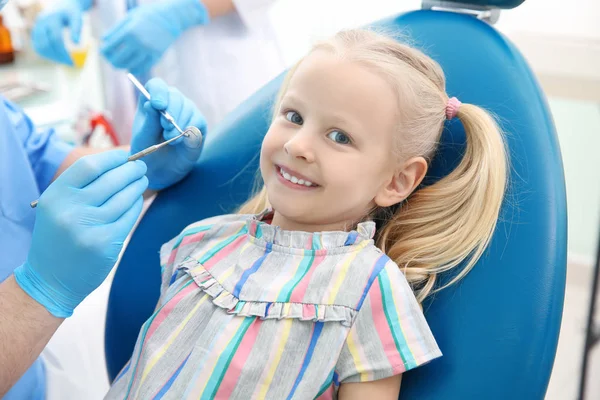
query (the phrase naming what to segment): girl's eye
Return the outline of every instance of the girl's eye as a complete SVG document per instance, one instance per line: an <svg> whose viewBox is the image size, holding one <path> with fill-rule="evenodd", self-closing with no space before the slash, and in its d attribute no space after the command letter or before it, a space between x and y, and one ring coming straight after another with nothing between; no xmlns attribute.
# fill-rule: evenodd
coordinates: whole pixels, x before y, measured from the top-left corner
<svg viewBox="0 0 600 400"><path fill-rule="evenodd" d="M303 124L303 120L299 113L298 113L294 111L289 111L285 113L285 118L289 121L293 123L298 125L302 125Z"/></svg>
<svg viewBox="0 0 600 400"><path fill-rule="evenodd" d="M339 144L350 144L351 142L350 138L347 135L340 131L332 131L326 136L335 142Z"/></svg>

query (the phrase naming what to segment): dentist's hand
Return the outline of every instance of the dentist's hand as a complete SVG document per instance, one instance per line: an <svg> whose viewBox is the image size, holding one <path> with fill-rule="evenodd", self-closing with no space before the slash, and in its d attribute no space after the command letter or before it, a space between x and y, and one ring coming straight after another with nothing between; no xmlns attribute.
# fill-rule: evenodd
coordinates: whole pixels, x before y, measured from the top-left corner
<svg viewBox="0 0 600 400"><path fill-rule="evenodd" d="M179 132L156 110L166 110L183 130L190 126L196 126L202 133L205 140L206 132L206 119L193 103L177 90L168 86L162 80L154 78L145 85L153 100L149 101L140 96L137 112L134 120L131 145L131 153L133 154L146 148L177 136ZM174 142L143 158L148 167L147 176L149 180L149 188L153 190L159 190L170 186L184 178L192 169L199 157L202 147L198 148L188 147L182 137Z"/></svg>
<svg viewBox="0 0 600 400"><path fill-rule="evenodd" d="M141 5L133 9L113 28L104 37L101 52L107 60L116 68L126 69L136 75L142 75L149 71L162 56L165 51L188 29L194 26L207 24L210 20L208 11L200 0L163 0Z"/></svg>
<svg viewBox="0 0 600 400"><path fill-rule="evenodd" d="M91 7L92 0L61 0L51 9L40 14L35 23L32 33L32 43L34 48L37 53L44 57L54 61L73 66L73 62L65 47L63 36L63 28L67 27L70 29L71 39L74 43L79 43L83 19L83 12Z"/></svg>
<svg viewBox="0 0 600 400"><path fill-rule="evenodd" d="M116 262L126 239L142 210L142 194L147 189L146 167L143 161L127 162L128 153L118 150L82 157L55 180L40 197L30 250L26 262L15 270L15 279L23 290L55 316L63 318L70 316L77 305L102 283Z"/></svg>

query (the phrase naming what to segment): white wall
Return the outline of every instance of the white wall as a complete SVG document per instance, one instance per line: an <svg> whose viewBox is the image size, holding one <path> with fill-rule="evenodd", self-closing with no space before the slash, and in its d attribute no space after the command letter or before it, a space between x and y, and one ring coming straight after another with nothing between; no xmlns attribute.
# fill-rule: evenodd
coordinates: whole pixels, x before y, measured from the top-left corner
<svg viewBox="0 0 600 400"><path fill-rule="evenodd" d="M600 80L600 0L526 0L522 5L514 9L502 11L496 27L514 40L534 67L542 73L580 75L589 76ZM328 36L343 28L358 26L407 11L421 9L421 0L277 0L272 13L276 25L276 29L282 40L286 62L290 64L304 54L310 47L311 41L324 36ZM569 55L561 58L560 54Z"/></svg>
<svg viewBox="0 0 600 400"><path fill-rule="evenodd" d="M357 0L278 0L273 8L272 14L276 29L281 39L286 63L291 64L307 52L313 42L320 38L327 37L344 28L361 26L398 13L420 8L421 0L371 0L367 1Z"/></svg>
<svg viewBox="0 0 600 400"><path fill-rule="evenodd" d="M549 102L556 125L562 153L566 180L568 211L569 257L575 262L592 265L596 252L600 227L600 104L567 99L551 98Z"/></svg>
<svg viewBox="0 0 600 400"><path fill-rule="evenodd" d="M522 5L512 10L503 11L497 24L498 29L507 32L523 32L554 36L554 37L587 39L589 38L600 39L600 2L596 0L526 0Z"/></svg>

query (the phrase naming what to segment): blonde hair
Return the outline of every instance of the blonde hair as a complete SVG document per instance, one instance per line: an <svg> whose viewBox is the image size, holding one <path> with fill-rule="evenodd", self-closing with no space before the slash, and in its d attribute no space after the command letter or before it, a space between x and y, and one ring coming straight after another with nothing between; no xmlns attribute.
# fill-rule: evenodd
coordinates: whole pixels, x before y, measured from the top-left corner
<svg viewBox="0 0 600 400"><path fill-rule="evenodd" d="M421 302L429 295L456 282L469 272L484 252L493 235L506 188L508 163L503 135L495 121L489 113L474 105L462 104L457 113L466 133L466 150L459 164L451 173L432 185L417 190L403 203L387 209L377 209L369 217L384 221L376 239L376 245L400 266L416 294L417 299ZM358 63L379 73L397 90L399 104L398 145L395 150L399 156L410 157L421 156L430 161L436 152L446 119L445 110L449 98L445 90L445 76L440 66L425 54L394 39L368 30L357 29L340 32L330 40L317 44L312 51L326 51L343 59ZM239 213L258 213L269 205L265 188L240 208ZM443 287L435 288L438 275L456 268L464 262L464 267ZM288 73L281 88L276 104L277 109L295 71L302 59Z"/></svg>

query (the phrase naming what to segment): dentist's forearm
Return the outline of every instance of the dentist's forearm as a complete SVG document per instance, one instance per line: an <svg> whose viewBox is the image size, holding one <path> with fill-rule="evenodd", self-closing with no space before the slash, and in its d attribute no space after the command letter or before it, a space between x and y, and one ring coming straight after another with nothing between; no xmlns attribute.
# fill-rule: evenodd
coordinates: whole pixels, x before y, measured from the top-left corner
<svg viewBox="0 0 600 400"><path fill-rule="evenodd" d="M76 161L80 158L87 155L94 154L101 152L106 151L105 149L90 148L84 147L77 147L70 152L63 162L59 167L53 179L53 181L69 167ZM148 199L158 192L154 190L147 189L143 195L144 199ZM120 150L129 151L129 146L127 145L115 147Z"/></svg>
<svg viewBox="0 0 600 400"><path fill-rule="evenodd" d="M103 149L87 147L76 147L66 156L64 160L59 167L52 180L54 181L59 176L76 161L80 158L84 156L98 153L102 152L107 151L107 149ZM129 148L128 144L123 146L119 146L115 148L111 148L110 150L117 149L121 149L129 152Z"/></svg>
<svg viewBox="0 0 600 400"><path fill-rule="evenodd" d="M2 398L37 358L60 325L65 320L53 316L45 308L24 292L12 275L0 284L0 398Z"/></svg>
<svg viewBox="0 0 600 400"><path fill-rule="evenodd" d="M206 8L208 12L211 19L217 17L230 13L235 11L235 6L232 0L201 0L201 2Z"/></svg>

